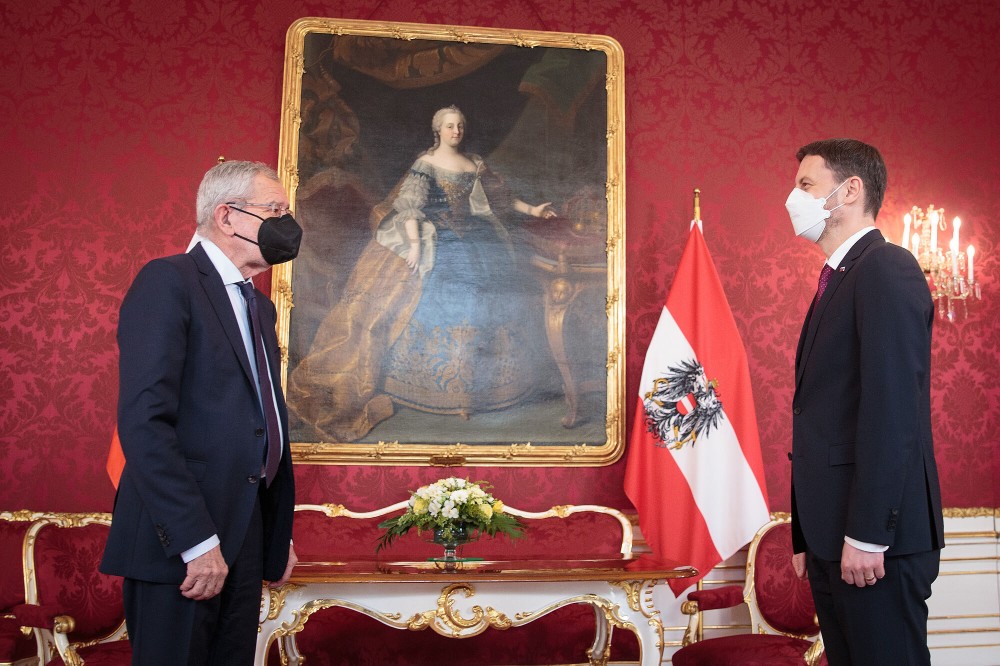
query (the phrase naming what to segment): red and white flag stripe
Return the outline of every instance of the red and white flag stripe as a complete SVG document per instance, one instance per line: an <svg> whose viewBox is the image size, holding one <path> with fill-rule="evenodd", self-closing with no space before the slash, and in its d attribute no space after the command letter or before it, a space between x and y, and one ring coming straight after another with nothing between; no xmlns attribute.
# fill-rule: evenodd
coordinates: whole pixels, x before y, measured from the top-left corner
<svg viewBox="0 0 1000 666"><path fill-rule="evenodd" d="M750 541L757 529L769 519L765 481L746 353L699 226L694 224L645 360L631 437L625 483L626 492L639 512L641 529L655 556L697 567L700 576L670 582L677 595ZM714 382L723 411L713 427L704 427L691 442L663 442L658 434L650 431L644 397L669 375L669 369L693 360L702 365L707 382ZM679 403L675 411L685 418L689 412ZM695 399L690 404L695 409L701 408Z"/></svg>

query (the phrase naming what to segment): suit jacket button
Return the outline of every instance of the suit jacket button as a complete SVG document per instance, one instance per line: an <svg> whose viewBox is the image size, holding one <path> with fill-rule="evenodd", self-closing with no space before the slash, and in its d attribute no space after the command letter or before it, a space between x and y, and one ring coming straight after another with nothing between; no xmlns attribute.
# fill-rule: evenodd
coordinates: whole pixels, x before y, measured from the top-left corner
<svg viewBox="0 0 1000 666"><path fill-rule="evenodd" d="M254 484L255 484L259 481L259 477L255 475L250 475L247 479L249 483Z"/></svg>
<svg viewBox="0 0 1000 666"><path fill-rule="evenodd" d="M801 412L801 408L798 407L794 407L793 410L793 414L795 415L799 415Z"/></svg>
<svg viewBox="0 0 1000 666"><path fill-rule="evenodd" d="M788 452L787 455L788 460L791 461L793 460L793 454L790 452Z"/></svg>
<svg viewBox="0 0 1000 666"><path fill-rule="evenodd" d="M255 431L255 436L260 437L264 436L265 432L264 428L257 427Z"/></svg>

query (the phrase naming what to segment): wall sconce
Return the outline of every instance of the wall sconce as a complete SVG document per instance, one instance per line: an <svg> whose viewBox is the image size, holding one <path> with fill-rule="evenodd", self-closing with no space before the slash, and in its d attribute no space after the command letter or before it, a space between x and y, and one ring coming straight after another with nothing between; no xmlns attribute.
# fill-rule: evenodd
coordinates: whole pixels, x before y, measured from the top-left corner
<svg viewBox="0 0 1000 666"><path fill-rule="evenodd" d="M956 318L956 309L960 303L963 316L968 318L968 301L972 299L981 300L981 286L975 279L974 266L975 248L970 244L965 252L959 251L960 218L955 217L952 222L952 237L946 248L938 246L938 232L948 232L943 209L929 205L926 212L915 206L904 217L904 228L901 245L912 252L925 274L932 297L936 303L939 316L953 323Z"/></svg>

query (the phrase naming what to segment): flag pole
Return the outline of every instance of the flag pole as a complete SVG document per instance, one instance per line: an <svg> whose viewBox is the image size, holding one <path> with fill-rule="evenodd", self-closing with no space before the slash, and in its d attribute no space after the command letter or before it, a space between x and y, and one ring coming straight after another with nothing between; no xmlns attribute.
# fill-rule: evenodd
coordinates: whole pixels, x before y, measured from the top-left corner
<svg viewBox="0 0 1000 666"><path fill-rule="evenodd" d="M700 215L700 188L695 188L693 192L693 201L694 213L690 229L692 229L696 223L703 232L703 227Z"/></svg>

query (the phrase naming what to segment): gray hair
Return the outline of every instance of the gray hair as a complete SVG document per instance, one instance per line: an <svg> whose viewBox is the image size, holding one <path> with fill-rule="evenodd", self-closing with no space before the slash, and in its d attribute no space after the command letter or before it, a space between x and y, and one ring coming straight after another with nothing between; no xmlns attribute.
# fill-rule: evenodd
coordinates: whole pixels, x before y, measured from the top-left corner
<svg viewBox="0 0 1000 666"><path fill-rule="evenodd" d="M467 122L465 116L458 107L454 105L442 108L436 111L432 119L432 129L434 136L434 143L432 147L425 152L425 154L433 154L440 145L440 130L443 124L445 116L453 113L459 115L463 124Z"/></svg>
<svg viewBox="0 0 1000 666"><path fill-rule="evenodd" d="M205 236L210 232L215 210L218 205L237 200L246 201L253 193L255 177L260 176L279 182L281 181L273 168L261 162L239 161L225 161L211 168L205 175L199 187L196 200L197 230L200 235Z"/></svg>

